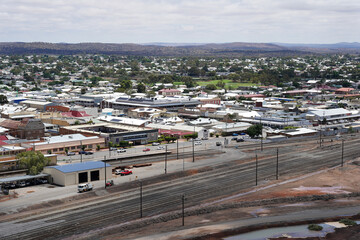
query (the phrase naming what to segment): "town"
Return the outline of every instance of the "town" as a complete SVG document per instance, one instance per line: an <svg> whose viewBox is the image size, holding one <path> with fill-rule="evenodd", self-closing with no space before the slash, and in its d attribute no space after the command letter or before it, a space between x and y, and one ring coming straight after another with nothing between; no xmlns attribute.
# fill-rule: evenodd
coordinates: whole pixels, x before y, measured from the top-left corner
<svg viewBox="0 0 360 240"><path fill-rule="evenodd" d="M144 57L91 54L70 55L0 55L0 177L2 206L0 214L7 215L38 209L31 205L66 199L66 203L88 197L100 202L124 196L129 196L128 209L132 214L123 209L124 219L117 222L134 220L138 200L137 192L141 188L140 218L177 210L178 201L188 201L189 207L218 198L233 195L259 185L265 185L282 177L287 179L344 164L358 156L356 147L360 125L360 56L346 54L325 56L284 57L203 58L199 57ZM7 231L0 234L10 239L15 236L30 239L36 235L46 239L57 227L40 223L41 228L20 232L4 223ZM76 232L82 233L89 230L85 223L79 223L78 229L72 228L72 222L68 219L62 238ZM158 189L157 183L169 184L173 181L184 189ZM159 191L159 199L142 196L147 184L148 192ZM287 166L279 164L279 150L283 159L293 159ZM242 178L239 173L247 174L256 164L256 177L252 174ZM191 188L202 182L209 185L209 189L198 186L191 195ZM216 178L218 192L208 193ZM164 202L160 208L154 207L153 201ZM93 227L101 227L105 223L93 221ZM317 154L322 155L316 161L310 157ZM220 185L238 187L221 189ZM238 186L240 179L244 179L242 186Z"/></svg>

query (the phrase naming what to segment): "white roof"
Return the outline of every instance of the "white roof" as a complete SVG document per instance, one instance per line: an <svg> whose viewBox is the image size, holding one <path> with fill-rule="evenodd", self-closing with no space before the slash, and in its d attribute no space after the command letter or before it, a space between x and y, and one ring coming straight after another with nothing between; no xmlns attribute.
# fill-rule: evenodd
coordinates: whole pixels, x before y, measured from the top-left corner
<svg viewBox="0 0 360 240"><path fill-rule="evenodd" d="M92 139L96 139L100 137L97 136L87 137L81 134L71 134L67 135L63 135L50 137L44 137L45 142L42 142L34 143L34 145L42 145L49 144L66 142L77 141Z"/></svg>
<svg viewBox="0 0 360 240"><path fill-rule="evenodd" d="M351 114L351 111L345 110L347 109L340 108L336 108L334 109L313 109L309 110L310 113L320 117L330 117L336 115L344 115Z"/></svg>
<svg viewBox="0 0 360 240"><path fill-rule="evenodd" d="M100 120L113 123L116 123L128 125L139 126L144 124L150 121L148 120L144 120L132 118L119 117L115 117L106 115L102 116L96 119Z"/></svg>

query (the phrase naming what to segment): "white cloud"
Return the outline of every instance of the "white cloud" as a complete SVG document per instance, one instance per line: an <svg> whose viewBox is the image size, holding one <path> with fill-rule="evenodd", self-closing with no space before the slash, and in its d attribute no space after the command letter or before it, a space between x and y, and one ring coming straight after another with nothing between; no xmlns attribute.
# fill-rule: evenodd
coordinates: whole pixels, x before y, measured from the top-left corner
<svg viewBox="0 0 360 240"><path fill-rule="evenodd" d="M320 42L356 41L360 39L359 24L360 1L354 0L319 0L315 1L305 0L180 0L134 0L130 1L120 0L78 0L74 1L66 0L0 0L0 31L1 41L39 41L62 42L164 42L231 42L235 41L252 42Z"/></svg>

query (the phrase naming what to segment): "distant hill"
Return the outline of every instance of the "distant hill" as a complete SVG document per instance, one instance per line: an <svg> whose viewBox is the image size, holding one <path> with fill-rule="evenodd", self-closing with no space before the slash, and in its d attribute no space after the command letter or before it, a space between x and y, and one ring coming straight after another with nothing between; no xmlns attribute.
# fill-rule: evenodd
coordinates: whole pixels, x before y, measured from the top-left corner
<svg viewBox="0 0 360 240"><path fill-rule="evenodd" d="M125 44L107 43L79 43L75 44L65 43L56 43L34 42L29 43L21 42L2 42L0 45L0 54L55 54L59 55L82 54L103 54L149 56L221 56L225 57L242 56L285 56L330 53L338 53L342 52L349 53L360 53L360 43L319 44L294 44L272 43L246 43L240 42L215 44L213 43L206 44L186 43L188 44L162 43L134 44L130 43Z"/></svg>

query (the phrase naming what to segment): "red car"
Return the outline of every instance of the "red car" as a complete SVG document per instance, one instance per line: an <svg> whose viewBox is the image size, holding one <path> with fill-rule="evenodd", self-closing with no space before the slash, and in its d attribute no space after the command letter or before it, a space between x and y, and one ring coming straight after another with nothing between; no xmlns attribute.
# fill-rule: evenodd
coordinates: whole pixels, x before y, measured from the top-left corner
<svg viewBox="0 0 360 240"><path fill-rule="evenodd" d="M122 176L127 175L131 175L132 174L132 170L124 170L120 172L121 177Z"/></svg>
<svg viewBox="0 0 360 240"><path fill-rule="evenodd" d="M144 152L150 151L150 148L147 148L143 149L143 153Z"/></svg>

